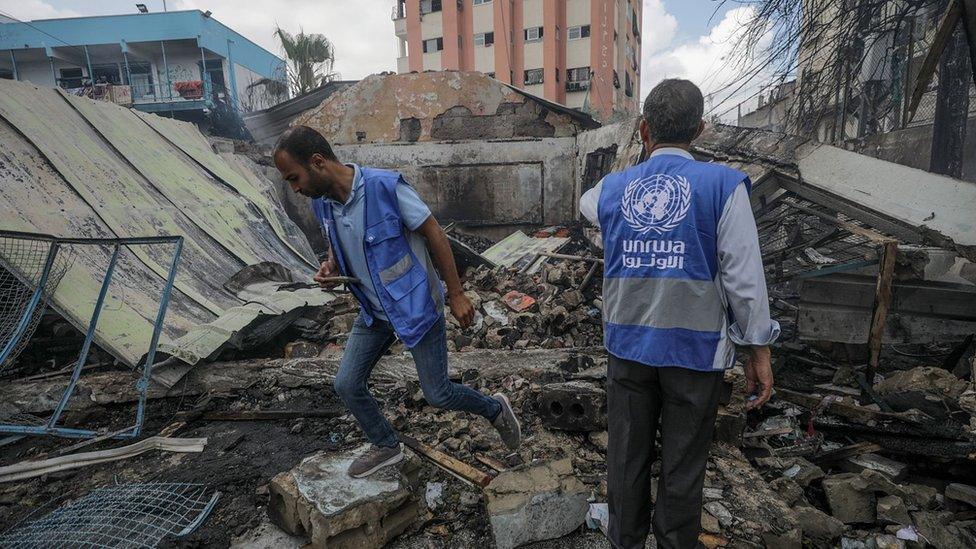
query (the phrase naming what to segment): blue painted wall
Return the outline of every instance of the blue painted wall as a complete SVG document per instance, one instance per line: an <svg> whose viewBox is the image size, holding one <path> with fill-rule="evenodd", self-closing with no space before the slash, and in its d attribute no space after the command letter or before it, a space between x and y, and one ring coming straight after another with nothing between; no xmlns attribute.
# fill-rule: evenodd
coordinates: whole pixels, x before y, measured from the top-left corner
<svg viewBox="0 0 976 549"><path fill-rule="evenodd" d="M40 20L23 23L0 24L0 50L12 50L105 44L118 44L123 40L129 43L187 39L196 39L199 45L225 58L232 57L234 62L264 77L273 78L281 76L277 69L284 65L284 61L211 17L205 17L200 10L181 11ZM233 52L228 53L228 40L232 41Z"/></svg>

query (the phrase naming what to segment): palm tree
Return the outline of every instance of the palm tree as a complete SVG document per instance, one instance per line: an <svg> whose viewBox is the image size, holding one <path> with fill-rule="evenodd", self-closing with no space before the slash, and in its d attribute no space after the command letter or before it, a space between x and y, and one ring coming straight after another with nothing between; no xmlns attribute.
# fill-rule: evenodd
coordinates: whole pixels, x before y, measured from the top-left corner
<svg viewBox="0 0 976 549"><path fill-rule="evenodd" d="M300 95L312 90L327 82L337 79L339 75L333 71L335 56L335 50L330 40L324 35L315 33L307 34L300 30L298 34L291 34L279 27L273 33L278 37L290 65L288 72L288 81L294 93Z"/></svg>

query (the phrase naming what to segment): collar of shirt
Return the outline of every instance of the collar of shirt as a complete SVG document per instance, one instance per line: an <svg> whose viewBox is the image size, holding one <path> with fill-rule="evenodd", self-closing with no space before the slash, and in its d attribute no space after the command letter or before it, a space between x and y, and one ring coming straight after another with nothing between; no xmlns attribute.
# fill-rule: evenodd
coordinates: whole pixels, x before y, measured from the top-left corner
<svg viewBox="0 0 976 549"><path fill-rule="evenodd" d="M674 147L665 147L654 150L650 155L649 159L659 155L663 155L668 154L681 156L690 160L694 160L693 155L686 150L680 148Z"/></svg>
<svg viewBox="0 0 976 549"><path fill-rule="evenodd" d="M354 204L361 192L363 181L361 170L357 164L351 163L345 165L354 169L354 177L351 189L346 201L340 204L340 203L331 199L327 199L332 207L340 209L342 214L345 214L346 210Z"/></svg>

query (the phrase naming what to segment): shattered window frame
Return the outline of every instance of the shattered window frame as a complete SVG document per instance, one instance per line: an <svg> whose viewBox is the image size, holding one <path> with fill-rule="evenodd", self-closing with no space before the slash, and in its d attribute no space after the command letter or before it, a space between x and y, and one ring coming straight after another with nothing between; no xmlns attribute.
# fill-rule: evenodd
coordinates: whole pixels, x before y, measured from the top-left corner
<svg viewBox="0 0 976 549"><path fill-rule="evenodd" d="M590 66L583 66L585 67L568 68L566 79L567 83L578 82L578 83L589 82L590 78Z"/></svg>
<svg viewBox="0 0 976 549"><path fill-rule="evenodd" d="M540 68L536 69L527 69L524 71L523 84L526 85L535 85L544 83L544 69Z"/></svg>

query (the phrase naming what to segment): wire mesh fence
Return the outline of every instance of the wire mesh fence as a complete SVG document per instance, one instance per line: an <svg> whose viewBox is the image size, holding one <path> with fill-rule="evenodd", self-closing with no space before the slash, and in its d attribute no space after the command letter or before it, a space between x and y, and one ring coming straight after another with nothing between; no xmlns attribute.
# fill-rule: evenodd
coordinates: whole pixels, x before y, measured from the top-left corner
<svg viewBox="0 0 976 549"><path fill-rule="evenodd" d="M853 269L870 265L877 262L879 255L877 242L864 234L853 232L848 227L863 227L856 221L810 201L791 195L787 195L757 215L757 226L767 280L773 283L801 277Z"/></svg>
<svg viewBox="0 0 976 549"><path fill-rule="evenodd" d="M5 349L4 355L0 355L0 375L14 361L27 344L37 327L47 307L50 296L54 293L72 262L73 254L58 249L52 241L26 239L8 235L0 235L0 349Z"/></svg>
<svg viewBox="0 0 976 549"><path fill-rule="evenodd" d="M28 363L34 361L38 345L32 346L27 354L22 353L30 344L49 302L79 331L74 347L51 355L65 360L63 369L44 373L66 376L65 387L49 419L39 424L0 416L0 433L19 435L53 435L84 438L100 435L96 431L60 426L59 420L71 402L82 373L87 367L95 346L104 343L107 349L137 371L131 391L138 396L134 425L127 429L110 429L121 433L118 439L139 436L145 411L145 394L181 254L182 237L158 237L106 239L60 238L49 235L0 231L0 374L9 369L8 377L38 369L35 364L17 363L15 368L8 368L20 353ZM56 358L48 369L58 367ZM156 268L146 264L158 260ZM120 329L124 331L125 337L119 338Z"/></svg>
<svg viewBox="0 0 976 549"><path fill-rule="evenodd" d="M98 489L79 499L57 508L61 501L50 502L0 536L0 547L12 549L79 548L153 548L166 538L179 538L190 534L204 522L218 500L220 494L201 484L167 483L133 483Z"/></svg>

